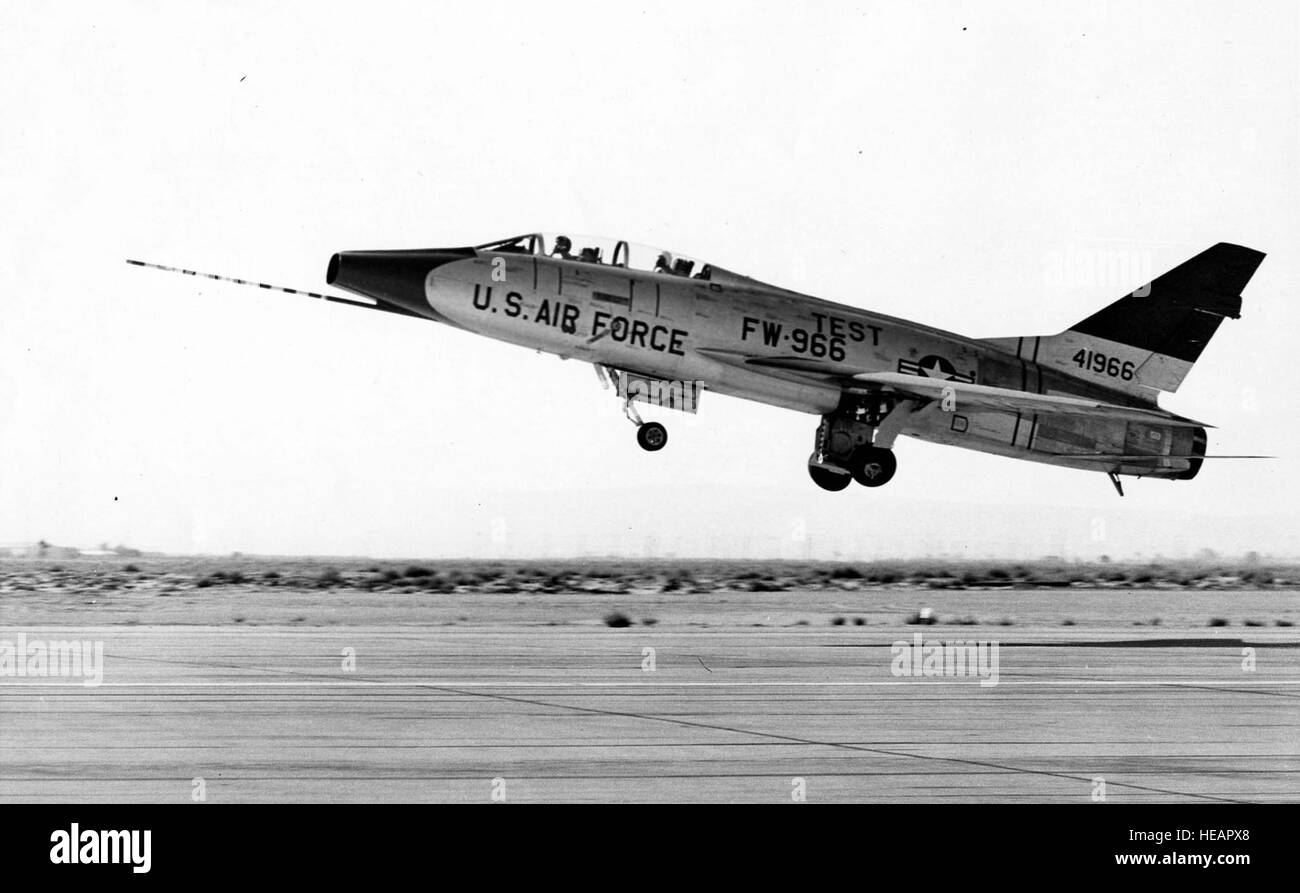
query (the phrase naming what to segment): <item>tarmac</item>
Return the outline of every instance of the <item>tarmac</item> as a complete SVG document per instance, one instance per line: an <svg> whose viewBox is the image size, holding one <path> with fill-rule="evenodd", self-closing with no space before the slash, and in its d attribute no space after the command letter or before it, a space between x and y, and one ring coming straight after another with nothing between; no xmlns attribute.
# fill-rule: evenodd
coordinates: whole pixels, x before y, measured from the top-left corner
<svg viewBox="0 0 1300 893"><path fill-rule="evenodd" d="M601 600L546 596L527 600L463 596L454 619L436 622L375 609L258 620L259 593L239 593L239 620L170 623L81 625L52 622L67 613L28 610L0 615L0 802L684 802L1293 802L1300 798L1300 638L1290 626L1209 627L1188 613L1154 625L1151 614L1194 603L1176 593L1125 592L1121 610L1105 602L1113 593L1068 592L1073 625L1063 625L1060 592L943 593L948 602L975 613L962 625L954 614L935 626L901 623L896 610L931 596L881 592L828 600L789 593L663 598L628 628L610 628L600 621ZM4 644L71 641L103 644L98 679L88 660L79 675L21 675L2 661ZM1237 599L1259 617L1292 613L1295 593L1250 592ZM836 624L830 614L843 607L862 611ZM1215 603L1232 604L1235 593L1214 593Z"/></svg>

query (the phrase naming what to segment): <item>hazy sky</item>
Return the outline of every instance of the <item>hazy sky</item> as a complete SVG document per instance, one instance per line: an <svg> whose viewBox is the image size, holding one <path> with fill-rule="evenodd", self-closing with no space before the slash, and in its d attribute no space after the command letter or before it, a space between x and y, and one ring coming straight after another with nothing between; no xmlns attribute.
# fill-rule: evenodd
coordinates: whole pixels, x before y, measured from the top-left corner
<svg viewBox="0 0 1300 893"><path fill-rule="evenodd" d="M674 552L681 555L1172 554L1209 547L1300 555L1295 343L1300 327L1299 27L1294 3L868 4L676 3L642 8L607 4L8 3L0 7L0 289L0 542L118 543L159 550L432 556ZM805 473L817 418L705 393L698 417L647 411L670 427L669 447L647 455L592 369L432 324L126 266L127 256L318 290L334 250L465 245L541 228L596 233L662 245L777 284L976 336L1056 333L1142 283L1089 263L1119 256L1158 274L1218 241L1240 242L1269 254L1246 292L1242 319L1225 324L1168 408L1212 422L1211 451L1277 453L1275 462L1209 462L1194 482L1130 481L1121 501L1103 476L900 440L898 474L886 488L825 493Z"/></svg>

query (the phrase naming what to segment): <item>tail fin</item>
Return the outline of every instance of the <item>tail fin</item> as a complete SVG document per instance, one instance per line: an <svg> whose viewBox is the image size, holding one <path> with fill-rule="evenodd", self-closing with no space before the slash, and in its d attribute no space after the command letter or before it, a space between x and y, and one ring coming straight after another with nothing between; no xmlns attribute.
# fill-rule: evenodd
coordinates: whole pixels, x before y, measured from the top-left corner
<svg viewBox="0 0 1300 893"><path fill-rule="evenodd" d="M1239 318L1241 306L1241 293L1266 255L1253 249L1221 242L1055 336L1020 339L1019 354L1028 360L1031 349L1040 364L1056 367L1077 377L1124 391L1150 396L1153 390L1175 392L1225 317Z"/></svg>

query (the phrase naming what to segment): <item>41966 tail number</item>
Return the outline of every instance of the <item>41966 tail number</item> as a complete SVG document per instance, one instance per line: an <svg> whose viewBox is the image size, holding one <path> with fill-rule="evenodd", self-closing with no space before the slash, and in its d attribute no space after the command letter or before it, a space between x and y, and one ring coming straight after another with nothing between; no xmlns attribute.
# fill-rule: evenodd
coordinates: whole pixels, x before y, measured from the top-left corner
<svg viewBox="0 0 1300 893"><path fill-rule="evenodd" d="M1081 368L1112 377L1117 377L1125 381L1133 380L1135 371L1135 365L1133 361L1124 361L1119 358L1094 351L1084 349L1080 349L1071 359Z"/></svg>

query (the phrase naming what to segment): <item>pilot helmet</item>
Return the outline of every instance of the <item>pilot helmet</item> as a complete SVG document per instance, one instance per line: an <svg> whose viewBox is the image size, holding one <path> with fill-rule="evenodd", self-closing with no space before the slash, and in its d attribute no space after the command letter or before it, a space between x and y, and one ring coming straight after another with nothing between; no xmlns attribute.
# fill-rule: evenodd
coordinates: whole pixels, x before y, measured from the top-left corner
<svg viewBox="0 0 1300 893"><path fill-rule="evenodd" d="M561 235L556 237L555 244L555 251L560 251L567 252L571 250L572 244L571 240L566 236Z"/></svg>

